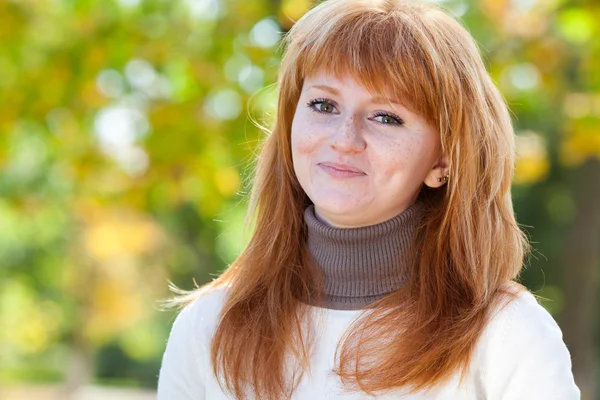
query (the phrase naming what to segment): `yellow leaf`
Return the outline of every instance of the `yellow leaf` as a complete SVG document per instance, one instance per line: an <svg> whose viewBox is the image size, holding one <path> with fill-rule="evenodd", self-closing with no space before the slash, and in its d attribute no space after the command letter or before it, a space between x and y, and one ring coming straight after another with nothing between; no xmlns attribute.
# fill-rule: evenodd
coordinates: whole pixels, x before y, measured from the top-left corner
<svg viewBox="0 0 600 400"><path fill-rule="evenodd" d="M550 165L547 154L545 142L539 134L531 131L525 131L516 136L516 142L517 156L515 170L514 183L520 185L530 185L546 178L550 169Z"/></svg>
<svg viewBox="0 0 600 400"><path fill-rule="evenodd" d="M233 168L226 168L217 170L215 174L214 179L216 186L219 191L223 196L230 197L236 194L240 183L240 177L238 172Z"/></svg>
<svg viewBox="0 0 600 400"><path fill-rule="evenodd" d="M91 256L100 261L104 261L123 256L135 257L149 252L157 247L160 233L158 227L153 223L138 216L129 215L126 213L112 212L114 213L106 213L102 219L94 221L89 224L84 234L84 245L87 251Z"/></svg>

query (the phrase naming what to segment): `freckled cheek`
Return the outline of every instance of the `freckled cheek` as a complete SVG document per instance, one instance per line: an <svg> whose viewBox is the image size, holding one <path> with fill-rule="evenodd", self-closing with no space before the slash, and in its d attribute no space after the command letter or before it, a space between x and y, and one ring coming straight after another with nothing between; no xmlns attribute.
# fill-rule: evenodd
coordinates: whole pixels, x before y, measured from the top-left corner
<svg viewBox="0 0 600 400"><path fill-rule="evenodd" d="M295 152L305 154L314 152L318 147L322 140L322 136L318 127L306 122L296 122L292 128L292 145Z"/></svg>
<svg viewBox="0 0 600 400"><path fill-rule="evenodd" d="M401 144L395 143L382 147L377 157L382 162L390 166L394 166L394 169L400 166L406 165L410 158L413 151L412 145L409 143L403 143Z"/></svg>
<svg viewBox="0 0 600 400"><path fill-rule="evenodd" d="M401 153L403 160L410 161L414 159L418 159L422 158L424 154L423 147L424 143L417 138L408 138L397 150L400 155Z"/></svg>
<svg viewBox="0 0 600 400"><path fill-rule="evenodd" d="M390 142L377 145L378 151L371 154L371 159L375 166L375 170L380 171L379 176L385 181L391 179L396 176L405 175L410 170L414 170L420 162L421 156L418 143L412 140L408 140L400 142Z"/></svg>

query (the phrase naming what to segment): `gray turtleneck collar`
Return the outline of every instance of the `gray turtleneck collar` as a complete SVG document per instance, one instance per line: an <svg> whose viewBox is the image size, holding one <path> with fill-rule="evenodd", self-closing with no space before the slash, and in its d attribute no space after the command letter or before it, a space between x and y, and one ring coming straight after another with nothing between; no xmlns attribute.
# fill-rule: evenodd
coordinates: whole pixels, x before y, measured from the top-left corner
<svg viewBox="0 0 600 400"><path fill-rule="evenodd" d="M418 227L422 219L425 207L420 200L392 219L374 225L355 228L340 228L334 227L320 220L315 213L314 205L308 206L303 214L307 228L309 253L325 280L325 291L321 304L311 304L330 309L347 310L356 310L366 308L372 303L404 285L410 272L409 260L410 248L414 243Z"/></svg>

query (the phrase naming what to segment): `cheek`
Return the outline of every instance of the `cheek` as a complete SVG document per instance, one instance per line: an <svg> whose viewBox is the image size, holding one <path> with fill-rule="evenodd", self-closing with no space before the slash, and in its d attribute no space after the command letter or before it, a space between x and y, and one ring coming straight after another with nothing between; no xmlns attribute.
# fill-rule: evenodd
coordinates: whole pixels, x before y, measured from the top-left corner
<svg viewBox="0 0 600 400"><path fill-rule="evenodd" d="M425 174L428 168L428 164L431 154L430 144L425 142L422 137L410 135L397 140L391 140L379 146L379 151L372 155L373 162L380 166L379 170L383 172L382 176L384 180L393 180L394 177L399 178L404 175L404 179L420 179L421 175Z"/></svg>
<svg viewBox="0 0 600 400"><path fill-rule="evenodd" d="M307 133L305 123L293 121L291 136L292 158L294 170L302 185L304 182L304 178L307 172L307 165L309 164L308 160L312 151L312 147L310 137Z"/></svg>
<svg viewBox="0 0 600 400"><path fill-rule="evenodd" d="M291 139L292 151L294 155L306 155L315 151L320 142L319 131L315 126L299 118L298 120L295 120L292 126Z"/></svg>
<svg viewBox="0 0 600 400"><path fill-rule="evenodd" d="M411 166L416 159L420 158L420 142L418 138L412 137L405 137L400 140L391 140L380 147L380 151L378 152L377 159L380 163L384 163L389 166L390 166L389 171L398 171L398 168L406 168Z"/></svg>

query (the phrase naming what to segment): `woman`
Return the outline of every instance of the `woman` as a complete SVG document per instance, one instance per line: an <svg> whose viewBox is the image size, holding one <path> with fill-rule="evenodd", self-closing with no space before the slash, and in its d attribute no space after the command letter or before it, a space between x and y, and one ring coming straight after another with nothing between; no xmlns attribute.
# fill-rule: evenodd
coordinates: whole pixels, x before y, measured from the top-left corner
<svg viewBox="0 0 600 400"><path fill-rule="evenodd" d="M514 157L514 135L506 105L486 72L474 41L462 26L435 6L397 1L328 0L315 7L297 22L286 37L286 49L280 71L277 120L259 155L251 207L255 231L245 251L218 279L177 300L187 305L175 321L163 360L158 389L159 399L362 399L373 396L384 399L578 399L580 395L572 377L570 357L557 324L524 287L514 282L520 272L527 243L515 220L510 194Z"/></svg>

